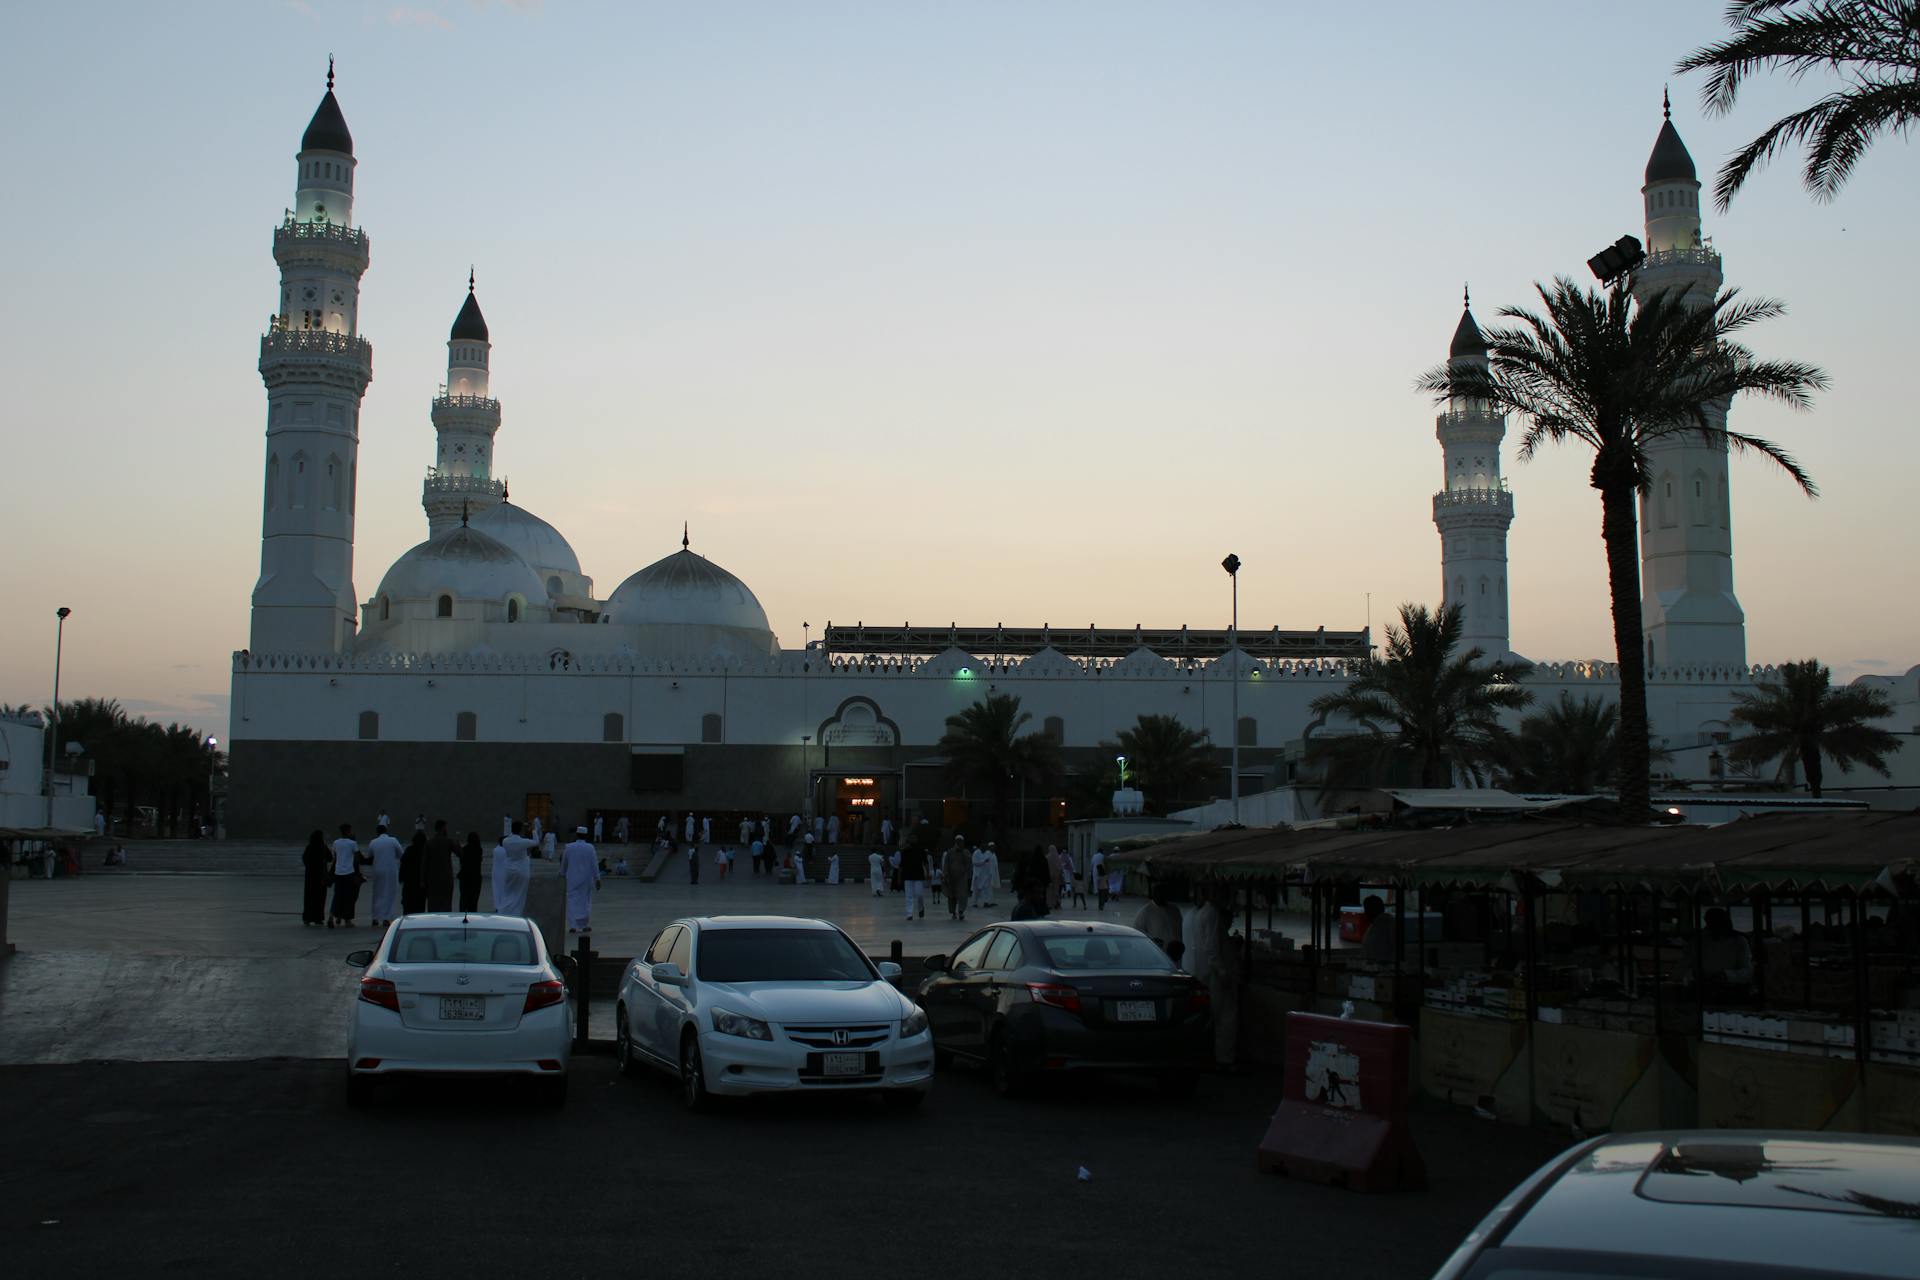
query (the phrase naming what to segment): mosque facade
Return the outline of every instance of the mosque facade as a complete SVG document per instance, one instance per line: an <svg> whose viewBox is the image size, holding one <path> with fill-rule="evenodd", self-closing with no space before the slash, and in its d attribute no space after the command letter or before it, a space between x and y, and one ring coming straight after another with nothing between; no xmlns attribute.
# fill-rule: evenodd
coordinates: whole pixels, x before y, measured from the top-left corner
<svg viewBox="0 0 1920 1280"><path fill-rule="evenodd" d="M1073 770L1100 771L1114 736L1148 712L1176 716L1215 743L1224 795L1235 742L1243 796L1287 787L1304 739L1321 729L1308 705L1346 679L1347 664L1370 651L1366 631L827 626L797 649L781 642L747 583L694 550L690 536L601 595L562 533L516 500L497 476L504 412L490 385L493 347L472 274L449 334L446 384L430 402L436 452L421 485L427 537L398 557L364 600L353 585L359 408L372 377L372 347L360 328L359 282L369 263L368 233L354 221L356 159L329 68L327 91L300 141L294 205L273 235L281 295L258 351L268 401L259 576L253 594L249 646L233 655L229 833L280 838L385 811L434 815L486 831L512 816L671 811L833 814L847 821L957 814L938 748L947 717L990 693L1014 694ZM1706 778L1712 746L1727 739L1732 695L1766 673L1746 665L1744 619L1733 586L1727 450L1695 442L1663 445L1641 512L1650 719L1677 776ZM1479 404L1447 404L1435 419L1444 475L1431 507L1441 544L1441 599L1464 610L1467 642L1494 656L1510 656L1506 543L1516 504L1499 466L1505 421ZM1649 255L1634 288L1720 284L1721 258L1702 234L1694 166L1669 119L1659 132L1643 185ZM1540 704L1566 693L1612 699L1618 686L1610 662L1538 662L1528 682ZM1449 345L1449 360L1485 361L1487 347L1467 306ZM1027 825L1041 825L1063 809L1054 797L1022 797ZM1920 668L1886 683L1912 721Z"/></svg>

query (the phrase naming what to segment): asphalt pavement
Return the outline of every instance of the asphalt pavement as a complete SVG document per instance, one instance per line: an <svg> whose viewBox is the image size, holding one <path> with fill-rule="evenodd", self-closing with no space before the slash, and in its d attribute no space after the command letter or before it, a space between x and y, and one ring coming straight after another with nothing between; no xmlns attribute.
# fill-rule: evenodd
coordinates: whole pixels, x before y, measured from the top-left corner
<svg viewBox="0 0 1920 1280"><path fill-rule="evenodd" d="M1372 1196L1257 1173L1253 1155L1279 1091L1275 1076L1208 1077L1195 1099L1170 1101L1131 1081L1094 1082L1019 1101L1001 1100L971 1071L944 1072L924 1109L902 1115L863 1098L812 1098L732 1105L714 1115L688 1115L665 1079L624 1080L608 1057L576 1058L571 1100L558 1112L483 1082L434 1083L393 1092L369 1111L345 1107L341 1061L279 1059L239 1063L89 1063L1 1068L0 1255L9 1276L405 1276L409 1277L682 1275L780 1277L1146 1277L1271 1274L1345 1280L1426 1276L1502 1193L1568 1141L1538 1130L1491 1124L1447 1108L1416 1109L1415 1132L1433 1179L1429 1191Z"/></svg>

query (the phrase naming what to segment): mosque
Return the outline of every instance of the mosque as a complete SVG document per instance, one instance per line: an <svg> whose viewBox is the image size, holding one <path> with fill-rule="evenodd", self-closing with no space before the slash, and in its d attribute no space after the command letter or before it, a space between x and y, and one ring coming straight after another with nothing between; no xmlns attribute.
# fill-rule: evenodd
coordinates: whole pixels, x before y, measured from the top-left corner
<svg viewBox="0 0 1920 1280"><path fill-rule="evenodd" d="M828 625L797 649L781 642L747 583L694 550L690 536L601 595L561 531L515 500L497 474L504 406L490 391L492 344L471 273L449 333L446 383L430 401L436 449L421 486L427 538L397 557L365 600L354 587L354 529L360 406L372 376L372 347L360 328L359 283L369 263L369 234L353 219L357 160L329 67L327 90L300 140L294 205L273 235L281 291L257 360L268 393L260 573L253 593L249 647L233 654L230 835L284 837L387 810L491 830L504 812L526 817L672 810L830 813L855 826L910 815L959 820L938 747L947 717L991 692L1015 694L1070 767L1093 773L1107 763L1101 745L1145 713L1171 714L1210 735L1227 793L1231 744L1238 744L1240 794L1287 793L1268 815L1311 816L1312 790L1288 786L1304 739L1318 728L1308 706L1371 648L1367 631L1291 630ZM1744 618L1734 590L1727 449L1685 439L1661 446L1641 513L1650 718L1678 776L1707 778L1713 746L1728 739L1731 694L1765 672L1747 665ZM1443 600L1464 610L1467 644L1510 655L1506 540L1516 501L1500 469L1505 420L1475 404L1448 404L1435 419L1444 473L1431 510L1440 538ZM1647 257L1634 288L1719 287L1722 258L1703 233L1695 167L1670 119L1661 126L1643 178ZM1611 664L1542 662L1528 681L1538 700L1615 694ZM1451 336L1449 359L1483 362L1487 349L1469 308ZM1886 684L1907 723L1920 721L1920 667ZM1042 826L1065 812L1059 797L1021 797L1023 825Z"/></svg>

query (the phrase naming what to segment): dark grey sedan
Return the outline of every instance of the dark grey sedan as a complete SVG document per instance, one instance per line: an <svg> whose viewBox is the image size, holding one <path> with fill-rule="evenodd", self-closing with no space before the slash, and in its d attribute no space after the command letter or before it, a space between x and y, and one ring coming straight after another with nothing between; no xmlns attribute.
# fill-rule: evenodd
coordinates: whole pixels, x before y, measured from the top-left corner
<svg viewBox="0 0 1920 1280"><path fill-rule="evenodd" d="M961 1059L984 1064L1000 1092L1014 1095L1042 1076L1093 1070L1150 1074L1171 1092L1190 1092L1200 1072L1211 1064L1211 1013L1206 986L1179 968L1154 942L1133 929L1105 923L1034 921L994 925L972 936L950 956L930 956L918 1000L931 1022L937 1065Z"/></svg>
<svg viewBox="0 0 1920 1280"><path fill-rule="evenodd" d="M1588 1141L1557 1157L1505 1198L1436 1274L1435 1280L1571 1280L1575 1277L1647 1277L1656 1280L1829 1280L1920 1276L1920 1142L1906 1139L1788 1131L1707 1130L1608 1136Z"/></svg>

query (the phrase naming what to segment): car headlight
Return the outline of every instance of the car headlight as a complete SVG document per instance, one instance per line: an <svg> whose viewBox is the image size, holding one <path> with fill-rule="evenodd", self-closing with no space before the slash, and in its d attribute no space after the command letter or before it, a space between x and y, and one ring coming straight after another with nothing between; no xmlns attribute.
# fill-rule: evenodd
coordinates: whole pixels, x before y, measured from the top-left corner
<svg viewBox="0 0 1920 1280"><path fill-rule="evenodd" d="M929 1024L928 1017L924 1010L916 1006L908 1016L900 1021L900 1035L902 1039L909 1038L927 1031Z"/></svg>
<svg viewBox="0 0 1920 1280"><path fill-rule="evenodd" d="M767 1022L723 1009L713 1009L712 1014L713 1027L718 1033L765 1041L773 1039Z"/></svg>

